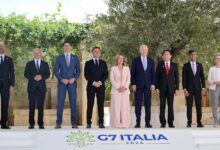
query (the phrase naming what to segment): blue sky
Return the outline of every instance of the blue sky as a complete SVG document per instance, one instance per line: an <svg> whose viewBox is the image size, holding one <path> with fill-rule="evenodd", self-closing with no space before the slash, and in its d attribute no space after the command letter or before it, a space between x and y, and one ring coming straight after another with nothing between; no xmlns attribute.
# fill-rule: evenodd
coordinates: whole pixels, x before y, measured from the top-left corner
<svg viewBox="0 0 220 150"><path fill-rule="evenodd" d="M55 11L56 9L57 3L60 2L62 3L62 9L61 14L65 16L66 16L70 23L71 22L86 22L86 16L89 15L93 16L100 13L106 13L108 8L105 2L105 0L0 0L0 15L4 15L5 16L11 14L13 11L17 14L24 14L30 19L34 16L40 15L44 13L51 13Z"/></svg>

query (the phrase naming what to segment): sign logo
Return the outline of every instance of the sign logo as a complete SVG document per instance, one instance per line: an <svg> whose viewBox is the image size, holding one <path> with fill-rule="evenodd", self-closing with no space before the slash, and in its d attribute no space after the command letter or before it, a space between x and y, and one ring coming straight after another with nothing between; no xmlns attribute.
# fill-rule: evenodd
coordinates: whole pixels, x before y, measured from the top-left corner
<svg viewBox="0 0 220 150"><path fill-rule="evenodd" d="M95 140L93 135L92 135L88 132L83 132L80 130L77 132L72 132L68 135L66 136L67 138L66 142L70 145L75 145L75 147L80 147L78 148L86 147L86 146L94 144Z"/></svg>

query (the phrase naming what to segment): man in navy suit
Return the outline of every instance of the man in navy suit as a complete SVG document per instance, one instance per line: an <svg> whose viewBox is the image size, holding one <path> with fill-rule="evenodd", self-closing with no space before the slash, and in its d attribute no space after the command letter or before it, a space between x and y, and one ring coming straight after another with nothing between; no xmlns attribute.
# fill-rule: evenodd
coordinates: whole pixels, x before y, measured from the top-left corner
<svg viewBox="0 0 220 150"><path fill-rule="evenodd" d="M13 92L14 88L15 79L14 72L14 65L11 57L6 56L5 54L6 48L4 42L1 42L0 40L0 85L1 103L1 128L4 129L10 129L10 127L6 125L8 116L8 110L10 95Z"/></svg>
<svg viewBox="0 0 220 150"><path fill-rule="evenodd" d="M63 110L66 94L67 90L68 92L70 105L71 113L71 120L72 128L78 128L77 123L77 119L76 100L76 96L77 80L80 74L80 64L79 60L77 56L72 54L71 53L72 46L70 42L65 42L64 45L64 54L57 57L55 65L54 73L58 81L58 98L57 115L57 119L55 129L57 129L61 128L62 120Z"/></svg>
<svg viewBox="0 0 220 150"><path fill-rule="evenodd" d="M141 56L134 58L132 63L131 72L131 81L132 89L135 93L135 105L136 123L135 128L140 128L141 117L141 113L142 101L144 95L145 116L145 127L148 128L152 128L152 125L150 124L151 116L151 93L155 88L155 67L153 59L149 58L148 55L148 49L147 45L141 45L139 51L141 55Z"/></svg>
<svg viewBox="0 0 220 150"><path fill-rule="evenodd" d="M44 129L43 115L43 111L46 91L46 82L45 82L50 76L49 64L41 59L42 55L41 50L38 48L37 48L33 50L34 59L30 61L26 64L24 75L28 80L28 85L27 89L28 91L29 107L29 125L30 123L29 129L34 129L35 122L34 118L35 110L36 103L37 104L38 112L38 121L39 129Z"/></svg>

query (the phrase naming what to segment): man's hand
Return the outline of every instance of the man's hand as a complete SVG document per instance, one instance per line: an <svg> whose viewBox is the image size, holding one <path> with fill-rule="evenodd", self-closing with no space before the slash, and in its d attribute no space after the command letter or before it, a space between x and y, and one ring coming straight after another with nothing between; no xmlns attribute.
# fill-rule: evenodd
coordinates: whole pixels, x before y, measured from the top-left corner
<svg viewBox="0 0 220 150"><path fill-rule="evenodd" d="M204 96L206 95L206 92L205 88L203 88L201 93L203 97Z"/></svg>
<svg viewBox="0 0 220 150"><path fill-rule="evenodd" d="M70 83L68 84L73 84L75 82L75 78L71 78L68 82Z"/></svg>
<svg viewBox="0 0 220 150"><path fill-rule="evenodd" d="M160 91L161 90L157 89L156 90L157 95L160 95Z"/></svg>
<svg viewBox="0 0 220 150"><path fill-rule="evenodd" d="M100 81L96 82L94 82L93 86L96 86L94 87L99 88L102 84L102 82Z"/></svg>
<svg viewBox="0 0 220 150"><path fill-rule="evenodd" d="M189 96L189 92L185 89L184 88L184 93L185 97L188 97Z"/></svg>
<svg viewBox="0 0 220 150"><path fill-rule="evenodd" d="M9 93L12 94L14 90L14 87L12 86L10 86Z"/></svg>
<svg viewBox="0 0 220 150"><path fill-rule="evenodd" d="M62 79L62 83L66 85L70 82L66 79Z"/></svg>
<svg viewBox="0 0 220 150"><path fill-rule="evenodd" d="M133 92L136 92L136 85L132 85L132 88Z"/></svg>
<svg viewBox="0 0 220 150"><path fill-rule="evenodd" d="M36 75L34 78L35 81L38 81L42 80L42 76L40 75Z"/></svg>

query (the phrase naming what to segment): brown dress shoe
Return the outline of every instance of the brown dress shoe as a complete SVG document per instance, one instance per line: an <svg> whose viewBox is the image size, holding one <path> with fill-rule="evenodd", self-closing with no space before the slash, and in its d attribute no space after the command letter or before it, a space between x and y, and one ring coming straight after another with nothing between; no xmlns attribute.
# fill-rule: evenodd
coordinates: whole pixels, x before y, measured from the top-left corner
<svg viewBox="0 0 220 150"><path fill-rule="evenodd" d="M61 127L61 125L55 124L57 125L53 128L57 129L60 129Z"/></svg>
<svg viewBox="0 0 220 150"><path fill-rule="evenodd" d="M76 124L72 124L72 128L77 129L78 129L78 126Z"/></svg>

